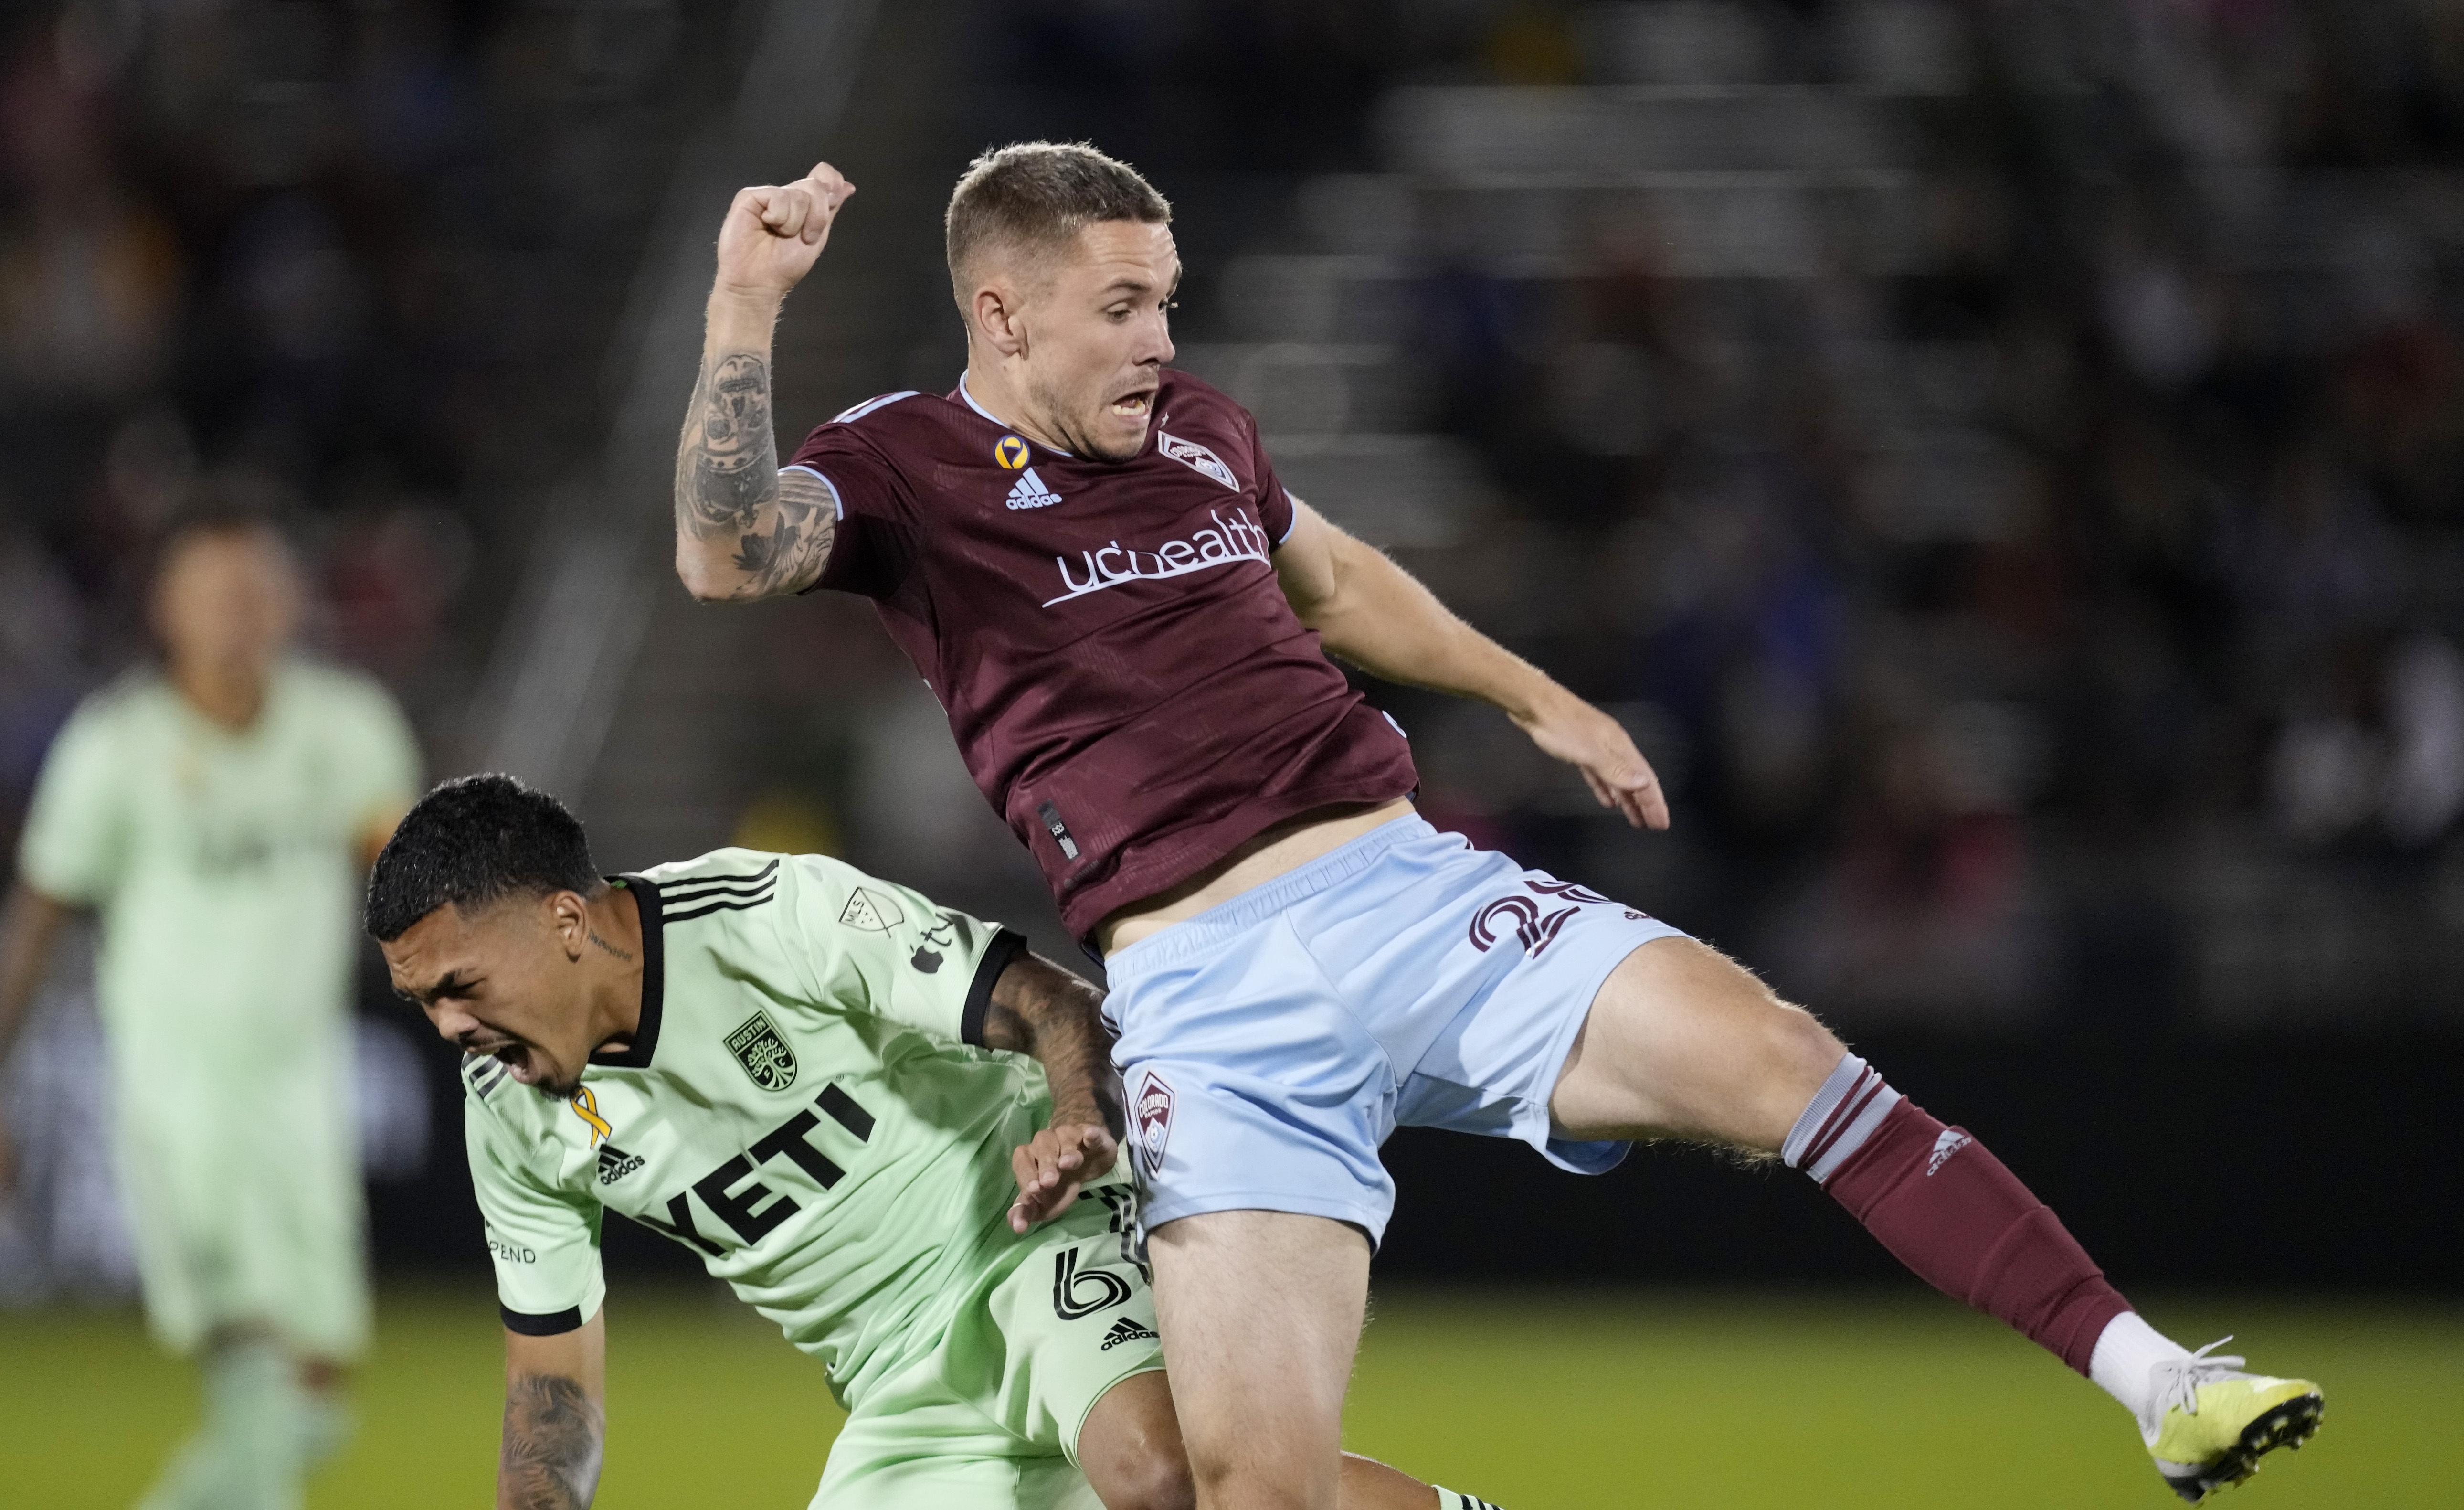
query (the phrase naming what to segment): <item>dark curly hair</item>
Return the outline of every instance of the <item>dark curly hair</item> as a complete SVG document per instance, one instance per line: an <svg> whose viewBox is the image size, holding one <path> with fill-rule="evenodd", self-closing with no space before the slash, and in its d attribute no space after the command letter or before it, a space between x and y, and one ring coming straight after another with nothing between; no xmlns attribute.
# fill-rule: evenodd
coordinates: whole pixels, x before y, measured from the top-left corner
<svg viewBox="0 0 2464 1510"><path fill-rule="evenodd" d="M364 929L379 942L391 942L437 909L451 904L469 912L516 895L542 896L566 889L590 896L601 884L582 824L554 796L531 788L510 776L493 773L463 776L438 785L408 812L380 855L369 879L364 911Z"/></svg>

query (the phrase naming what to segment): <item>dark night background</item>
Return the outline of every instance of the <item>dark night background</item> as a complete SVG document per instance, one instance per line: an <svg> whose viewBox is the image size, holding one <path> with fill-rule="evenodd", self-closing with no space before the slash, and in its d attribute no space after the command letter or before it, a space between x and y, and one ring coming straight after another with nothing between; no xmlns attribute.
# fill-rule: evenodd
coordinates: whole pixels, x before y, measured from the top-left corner
<svg viewBox="0 0 2464 1510"><path fill-rule="evenodd" d="M1292 489L1398 557L1472 619L1628 722L1674 790L1672 834L1627 833L1491 712L1372 686L1414 736L1432 818L1697 931L1817 1010L1929 1111L1973 1128L2057 1209L2122 1284L2455 1291L2460 1183L2443 1138L2464 1084L2464 11L2382 0L2031 4L1252 0L782 7L665 0L321 4L19 6L0 40L0 837L74 699L143 652L135 576L147 531L200 485L256 489L297 522L320 588L318 647L386 677L419 723L433 774L509 766L573 800L611 871L737 842L830 852L1032 932L1045 954L1078 964L1023 856L965 781L933 703L858 603L697 609L665 572L665 487L717 207L738 183L786 180L825 155L863 188L781 336L783 439L872 392L953 386L964 359L939 257L939 206L972 152L1008 139L1083 137L1134 163L1174 201L1187 280L1177 360L1257 410ZM1683 1149L1645 1149L1609 1178L1578 1181L1515 1146L1406 1132L1388 1150L1403 1191L1379 1275L1419 1279L1895 1282L1896 1266L1799 1177ZM449 1049L418 1042L432 1137L372 1186L379 1262L390 1273L482 1275ZM583 642L597 668L570 705L525 702L523 668ZM617 1265L686 1273L682 1249L635 1230L609 1237ZM386 998L371 953L363 1011L407 1041L418 1022ZM811 66L755 67L767 38L831 41ZM83 1010L73 961L46 1011Z"/></svg>

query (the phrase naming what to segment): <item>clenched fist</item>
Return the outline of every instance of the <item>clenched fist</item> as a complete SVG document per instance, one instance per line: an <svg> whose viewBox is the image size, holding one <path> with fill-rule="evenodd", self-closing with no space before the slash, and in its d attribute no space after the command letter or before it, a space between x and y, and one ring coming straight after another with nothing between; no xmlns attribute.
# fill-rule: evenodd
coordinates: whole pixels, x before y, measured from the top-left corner
<svg viewBox="0 0 2464 1510"><path fill-rule="evenodd" d="M717 243L717 287L725 293L781 299L808 273L822 250L838 211L856 190L832 166L822 162L803 178L787 185L745 188L737 192L723 222Z"/></svg>

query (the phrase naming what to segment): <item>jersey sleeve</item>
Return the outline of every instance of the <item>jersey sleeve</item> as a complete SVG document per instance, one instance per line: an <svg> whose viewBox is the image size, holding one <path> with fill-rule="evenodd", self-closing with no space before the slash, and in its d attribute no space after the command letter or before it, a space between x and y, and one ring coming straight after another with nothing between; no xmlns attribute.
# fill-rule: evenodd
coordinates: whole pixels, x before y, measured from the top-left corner
<svg viewBox="0 0 2464 1510"><path fill-rule="evenodd" d="M815 429L782 470L805 471L823 481L837 512L836 534L827 559L812 589L841 590L876 599L890 595L903 579L910 564L899 477L881 453L844 416Z"/></svg>
<svg viewBox="0 0 2464 1510"><path fill-rule="evenodd" d="M495 1116L466 1086L465 1121L469 1165L495 1276L504 1326L515 1332L539 1337L576 1330L597 1312L605 1295L600 1249L603 1210L596 1201L550 1187L525 1166Z"/></svg>
<svg viewBox="0 0 2464 1510"><path fill-rule="evenodd" d="M356 830L398 820L418 798L421 760L413 731L391 696L373 681L361 684L351 718L336 720L335 733L345 772L345 820Z"/></svg>
<svg viewBox="0 0 2464 1510"><path fill-rule="evenodd" d="M1252 455L1252 476L1257 479L1258 504L1261 520L1274 547L1279 547L1288 537L1297 519L1292 497L1280 481L1253 416L1247 418Z"/></svg>
<svg viewBox="0 0 2464 1510"><path fill-rule="evenodd" d="M803 970L807 999L818 1006L876 1015L937 1037L981 1047L993 986L1004 968L1025 951L1025 938L952 909L938 907L920 894L819 856L787 856L786 906L779 912L788 950Z"/></svg>
<svg viewBox="0 0 2464 1510"><path fill-rule="evenodd" d="M62 903L99 906L116 887L125 865L131 817L123 799L128 786L120 777L112 723L101 706L91 700L79 706L55 740L44 760L19 844L19 877L33 890Z"/></svg>

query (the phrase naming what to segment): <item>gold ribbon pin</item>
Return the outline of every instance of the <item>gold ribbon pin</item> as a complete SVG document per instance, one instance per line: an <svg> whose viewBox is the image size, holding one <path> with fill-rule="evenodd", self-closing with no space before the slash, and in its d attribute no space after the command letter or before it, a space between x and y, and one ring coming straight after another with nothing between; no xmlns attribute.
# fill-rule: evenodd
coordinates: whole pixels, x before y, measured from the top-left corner
<svg viewBox="0 0 2464 1510"><path fill-rule="evenodd" d="M587 1087L580 1087L571 1098L571 1106L575 1113L592 1128L591 1146L595 1148L600 1142L612 1137L612 1127L599 1113L595 1094Z"/></svg>

